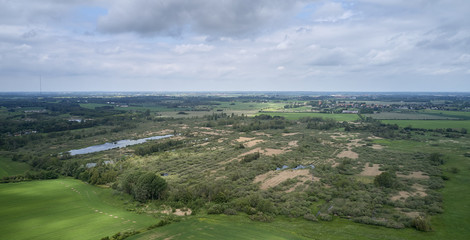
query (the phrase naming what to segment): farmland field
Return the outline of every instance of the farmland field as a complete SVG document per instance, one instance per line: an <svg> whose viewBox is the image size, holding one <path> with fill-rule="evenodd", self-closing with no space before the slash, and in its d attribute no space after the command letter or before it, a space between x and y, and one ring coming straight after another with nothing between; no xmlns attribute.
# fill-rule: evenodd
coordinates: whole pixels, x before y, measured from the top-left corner
<svg viewBox="0 0 470 240"><path fill-rule="evenodd" d="M337 121L354 121L359 119L358 115L356 114L337 114L317 113L297 113L277 112L264 112L259 114L265 114L273 116L281 116L286 118L287 119L291 120L295 120L306 117L319 117L327 119L328 118L333 119Z"/></svg>
<svg viewBox="0 0 470 240"><path fill-rule="evenodd" d="M401 127L405 127L410 126L416 128L431 129L435 129L458 128L464 128L468 130L470 130L470 121L464 120L382 120L383 123L392 124L396 124Z"/></svg>
<svg viewBox="0 0 470 240"><path fill-rule="evenodd" d="M459 119L454 116L444 116L431 114L413 113L403 113L385 112L381 112L383 113L369 114L364 114L365 117L369 117L380 120L455 120Z"/></svg>
<svg viewBox="0 0 470 240"><path fill-rule="evenodd" d="M138 214L124 210L118 196L113 196L111 190L95 187L77 180L69 179L60 179L56 180L50 180L4 184L0 185L0 226L1 238L10 240L19 239L97 239L120 232L135 230L154 224L157 220L150 216Z"/></svg>

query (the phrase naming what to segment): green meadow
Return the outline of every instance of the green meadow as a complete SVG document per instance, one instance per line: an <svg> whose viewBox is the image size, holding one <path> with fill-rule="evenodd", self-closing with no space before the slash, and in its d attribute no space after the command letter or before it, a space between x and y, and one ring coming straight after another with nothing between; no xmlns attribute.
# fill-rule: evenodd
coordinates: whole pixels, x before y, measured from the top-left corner
<svg viewBox="0 0 470 240"><path fill-rule="evenodd" d="M460 128L464 128L468 130L470 130L470 121L468 120L382 120L383 123L392 124L396 124L401 127L405 127L410 126L414 128L433 129L440 129L453 128L455 129Z"/></svg>
<svg viewBox="0 0 470 240"><path fill-rule="evenodd" d="M16 162L6 157L1 157L0 155L0 178L13 175L22 174L30 169L29 165L25 163L21 162Z"/></svg>
<svg viewBox="0 0 470 240"><path fill-rule="evenodd" d="M135 214L124 209L123 202L118 195L113 195L111 190L97 187L72 179L58 179L56 180L49 180L4 184L0 184L0 225L1 239L15 240L26 239L42 239L46 240L63 239L99 239L103 237L113 235L118 232L137 230L156 223L156 219L151 216Z"/></svg>
<svg viewBox="0 0 470 240"><path fill-rule="evenodd" d="M143 233L129 238L131 240L148 240L152 239L157 240L171 239L175 240L184 239L203 239L207 240L230 239L264 239L287 240L320 239L388 239L392 240L405 239L426 239L433 236L433 233L427 233L419 232L413 229L406 229L398 230L387 228L354 223L348 220L336 218L331 222L311 222L301 219L296 219L280 218L270 223L255 222L250 220L245 216L237 216L211 215L209 216L197 216L191 217L184 221L172 224Z"/></svg>

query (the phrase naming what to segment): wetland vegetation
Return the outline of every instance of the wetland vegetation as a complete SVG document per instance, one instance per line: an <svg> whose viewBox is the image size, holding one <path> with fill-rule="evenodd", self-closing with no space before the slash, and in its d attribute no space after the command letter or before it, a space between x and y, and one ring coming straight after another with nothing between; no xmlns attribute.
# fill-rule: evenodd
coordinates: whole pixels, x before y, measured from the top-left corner
<svg viewBox="0 0 470 240"><path fill-rule="evenodd" d="M470 194L470 187L465 184L470 178L469 149L470 94L379 94L269 93L170 94L107 94L45 95L7 94L0 96L0 172L1 234L9 239L125 239L185 239L190 237L200 239L344 239L348 238L381 239L464 239L469 234L470 210L465 201ZM73 154L69 151L126 139L134 140L150 138L154 136L168 137L104 151ZM198 231L186 232L187 227Z"/></svg>

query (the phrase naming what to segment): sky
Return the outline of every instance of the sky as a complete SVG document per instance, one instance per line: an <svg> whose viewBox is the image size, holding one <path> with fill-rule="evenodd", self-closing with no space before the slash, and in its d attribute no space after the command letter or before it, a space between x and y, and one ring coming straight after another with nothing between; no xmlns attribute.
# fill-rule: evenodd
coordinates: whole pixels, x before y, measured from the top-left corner
<svg viewBox="0 0 470 240"><path fill-rule="evenodd" d="M362 91L385 92L395 91L416 92L470 92L470 1L464 0L204 0L0 0L0 91L150 91L154 92L169 91Z"/></svg>

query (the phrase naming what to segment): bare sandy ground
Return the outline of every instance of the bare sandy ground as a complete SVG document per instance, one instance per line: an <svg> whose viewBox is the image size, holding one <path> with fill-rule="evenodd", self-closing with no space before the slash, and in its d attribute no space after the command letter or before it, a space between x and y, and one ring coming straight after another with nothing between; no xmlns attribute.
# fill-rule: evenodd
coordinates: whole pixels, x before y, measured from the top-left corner
<svg viewBox="0 0 470 240"><path fill-rule="evenodd" d="M244 144L245 147L250 148L258 144L259 143L264 142L264 140L258 139L256 140L252 140L245 143Z"/></svg>
<svg viewBox="0 0 470 240"><path fill-rule="evenodd" d="M293 136L299 134L298 132L294 133L283 133L280 135L285 136Z"/></svg>
<svg viewBox="0 0 470 240"><path fill-rule="evenodd" d="M189 215L187 216L191 215L192 211L192 210L188 208L187 210L186 208L186 211L181 210L183 209L175 209L174 213L171 208L166 210L161 211L161 213L169 215L169 214L173 214L179 216L184 216Z"/></svg>
<svg viewBox="0 0 470 240"><path fill-rule="evenodd" d="M356 153L350 150L346 150L344 151L343 151L336 156L339 158L345 158L358 159L359 155Z"/></svg>
<svg viewBox="0 0 470 240"><path fill-rule="evenodd" d="M398 173L397 176L399 177L406 178L411 179L409 178L424 179L429 179L429 176L424 174L424 173L420 171L418 171L414 172L410 173L412 174L406 175Z"/></svg>
<svg viewBox="0 0 470 240"><path fill-rule="evenodd" d="M235 140L240 143L243 142L254 140L256 138L244 137L240 137L237 139Z"/></svg>
<svg viewBox="0 0 470 240"><path fill-rule="evenodd" d="M260 187L263 191L269 188L274 187L287 180L298 177L299 180L301 180L301 183L295 186L293 190L289 189L289 190L293 191L297 186L304 183L308 180L319 181L319 178L311 176L308 169L304 169L300 170L295 170L275 171L271 171L264 174L259 175L255 178L254 183L262 182Z"/></svg>
<svg viewBox="0 0 470 240"><path fill-rule="evenodd" d="M419 184L413 184L412 188L416 191L413 192L401 191L400 190L398 194L391 197L391 199L392 201L403 200L403 201L407 199L408 197L413 196L419 196L423 197L427 196L424 186L423 186Z"/></svg>
<svg viewBox="0 0 470 240"><path fill-rule="evenodd" d="M379 170L380 166L379 164L373 164L372 168L371 166L370 168L368 163L366 163L363 170L360 174L362 176L376 176L381 174L383 172Z"/></svg>

